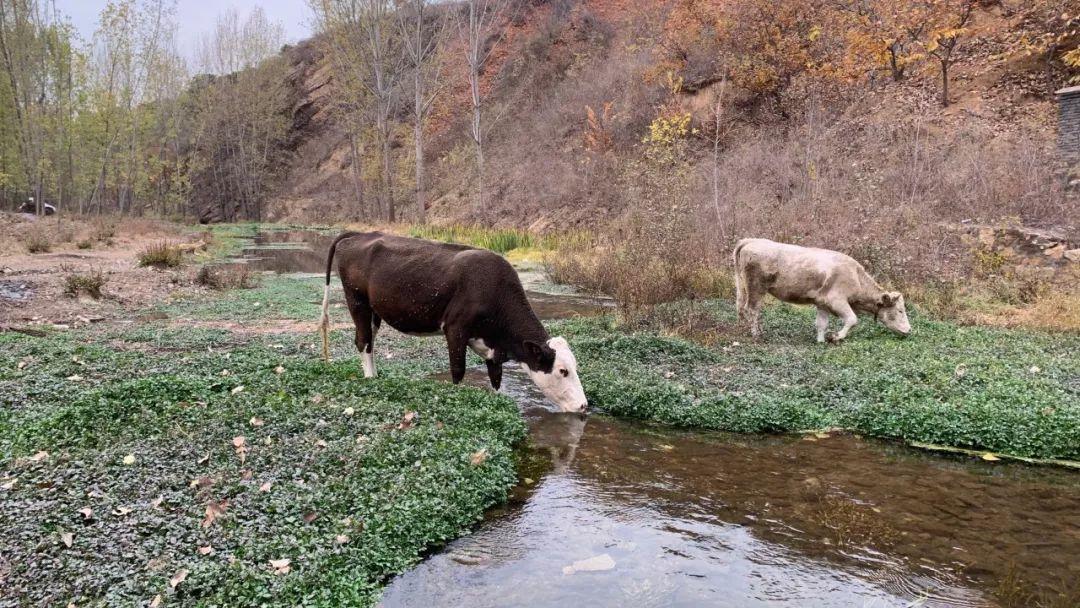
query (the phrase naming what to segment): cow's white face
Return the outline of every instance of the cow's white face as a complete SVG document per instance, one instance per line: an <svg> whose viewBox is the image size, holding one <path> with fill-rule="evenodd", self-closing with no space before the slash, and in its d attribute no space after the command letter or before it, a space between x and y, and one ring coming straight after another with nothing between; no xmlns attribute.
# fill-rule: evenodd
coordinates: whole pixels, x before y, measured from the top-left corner
<svg viewBox="0 0 1080 608"><path fill-rule="evenodd" d="M566 340L560 336L547 341L547 346L554 351L555 355L554 363L550 372L539 370L534 371L526 365L522 366L545 396L552 401L564 412L584 412L587 408L587 400L577 372L577 362Z"/></svg>
<svg viewBox="0 0 1080 608"><path fill-rule="evenodd" d="M909 334L911 330L911 326L907 314L903 296L899 292L883 293L879 305L881 306L877 316L878 320L889 329L905 336Z"/></svg>

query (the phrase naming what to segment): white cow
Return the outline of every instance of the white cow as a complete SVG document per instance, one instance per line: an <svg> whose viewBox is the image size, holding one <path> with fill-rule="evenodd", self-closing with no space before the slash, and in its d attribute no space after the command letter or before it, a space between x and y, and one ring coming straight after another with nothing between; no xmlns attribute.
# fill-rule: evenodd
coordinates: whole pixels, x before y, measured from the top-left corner
<svg viewBox="0 0 1080 608"><path fill-rule="evenodd" d="M884 291L856 260L839 252L780 243L765 239L743 239L736 244L733 255L737 293L736 301L739 321L749 320L753 337L760 336L760 309L762 297L767 293L785 302L816 305L818 311L816 325L818 342L841 342L858 322L857 312L874 315L875 319L893 331L906 336L911 330L902 294ZM843 326L838 333L827 332L830 313L843 320Z"/></svg>

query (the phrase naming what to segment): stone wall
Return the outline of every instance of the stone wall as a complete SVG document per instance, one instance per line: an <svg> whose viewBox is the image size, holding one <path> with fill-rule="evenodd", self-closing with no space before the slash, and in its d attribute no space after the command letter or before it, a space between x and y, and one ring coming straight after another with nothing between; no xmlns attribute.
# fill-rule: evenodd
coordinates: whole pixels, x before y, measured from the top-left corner
<svg viewBox="0 0 1080 608"><path fill-rule="evenodd" d="M974 250L995 254L1010 266L1047 267L1051 268L1074 267L1080 262L1080 243L1063 232L1014 226L990 226L969 224L954 227L962 232L961 240Z"/></svg>
<svg viewBox="0 0 1080 608"><path fill-rule="evenodd" d="M1075 86L1057 91L1057 95L1059 111L1058 134L1059 149L1066 160L1073 162L1080 160L1080 86Z"/></svg>

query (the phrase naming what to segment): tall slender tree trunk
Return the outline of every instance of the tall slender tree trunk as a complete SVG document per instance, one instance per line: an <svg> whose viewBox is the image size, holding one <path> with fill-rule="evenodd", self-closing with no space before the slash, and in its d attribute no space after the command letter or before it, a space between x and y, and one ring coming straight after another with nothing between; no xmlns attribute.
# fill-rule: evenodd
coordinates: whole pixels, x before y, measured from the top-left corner
<svg viewBox="0 0 1080 608"><path fill-rule="evenodd" d="M415 81L414 116L415 192L418 220L420 224L426 224L426 206L424 181L425 177L425 166L423 138L423 119L424 111L423 88L423 79L420 65L416 65L415 70ZM421 34L418 33L418 43ZM418 32L422 31L418 27Z"/></svg>
<svg viewBox="0 0 1080 608"><path fill-rule="evenodd" d="M943 58L941 61L942 87L941 102L943 107L949 107L949 61Z"/></svg>

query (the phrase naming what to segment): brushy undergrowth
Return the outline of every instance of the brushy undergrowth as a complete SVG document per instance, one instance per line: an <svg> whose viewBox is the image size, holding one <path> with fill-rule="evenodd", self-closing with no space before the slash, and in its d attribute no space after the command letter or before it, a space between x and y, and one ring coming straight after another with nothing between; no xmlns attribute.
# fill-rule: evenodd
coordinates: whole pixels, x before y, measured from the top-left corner
<svg viewBox="0 0 1080 608"><path fill-rule="evenodd" d="M180 249L166 241L162 241L151 245L138 253L137 257L140 266L149 267L153 267L161 269L166 268L173 268L181 265L183 255Z"/></svg>
<svg viewBox="0 0 1080 608"><path fill-rule="evenodd" d="M103 295L102 289L108 281L108 276L100 271L93 271L88 273L74 273L66 275L64 279L64 294L73 297L77 297L84 294L98 300Z"/></svg>
<svg viewBox="0 0 1080 608"><path fill-rule="evenodd" d="M260 276L254 272L245 264L218 265L208 264L201 267L194 280L197 284L217 290L242 289L250 289L260 285Z"/></svg>
<svg viewBox="0 0 1080 608"><path fill-rule="evenodd" d="M512 446L524 436L524 425L513 403L498 394L414 379L419 375L385 368L380 380L363 380L353 360L323 365L308 346L309 336L296 334L260 339L219 330L147 326L136 329L90 329L38 338L0 333L0 482L4 496L0 509L6 535L4 596L24 605L145 605L162 595L163 605L373 605L385 578L415 562L425 547L450 539L479 518L486 507L503 500L515 477ZM339 334L334 343L340 353L348 344Z"/></svg>
<svg viewBox="0 0 1080 608"><path fill-rule="evenodd" d="M565 322L558 329L569 335L582 368L582 374L591 403L611 414L689 427L747 432L787 432L840 426L873 436L978 449L1037 458L1080 459L1080 358L1080 337L961 326L916 317L914 335L907 339L897 338L866 320L841 347L827 347L814 343L812 311L788 306L776 306L765 309L765 341L754 344L746 338L729 339L708 347L651 333L625 333L600 320ZM735 316L727 303L710 303L712 314L729 327Z"/></svg>

